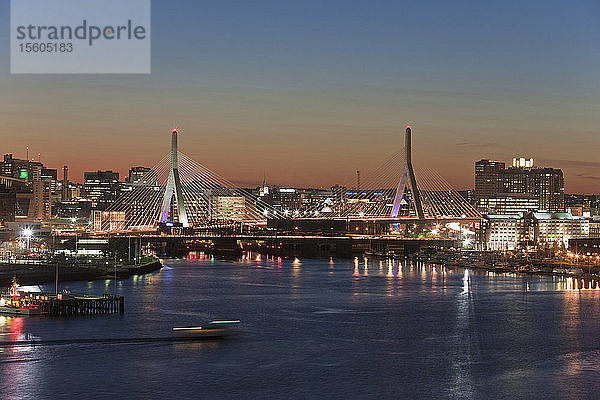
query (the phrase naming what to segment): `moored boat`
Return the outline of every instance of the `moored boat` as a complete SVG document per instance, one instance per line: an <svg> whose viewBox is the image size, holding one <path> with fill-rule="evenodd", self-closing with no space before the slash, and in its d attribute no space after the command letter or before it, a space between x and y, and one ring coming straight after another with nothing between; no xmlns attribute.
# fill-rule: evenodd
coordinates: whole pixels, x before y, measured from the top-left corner
<svg viewBox="0 0 600 400"><path fill-rule="evenodd" d="M37 305L36 300L28 297L22 297L20 292L18 290L18 285L15 277L13 278L11 287L8 292L0 295L0 314L11 315L38 315L42 314L38 303Z"/></svg>
<svg viewBox="0 0 600 400"><path fill-rule="evenodd" d="M32 315L39 315L43 313L40 310L37 305L25 305L19 306L5 305L0 307L0 314L9 315L23 315L27 316Z"/></svg>

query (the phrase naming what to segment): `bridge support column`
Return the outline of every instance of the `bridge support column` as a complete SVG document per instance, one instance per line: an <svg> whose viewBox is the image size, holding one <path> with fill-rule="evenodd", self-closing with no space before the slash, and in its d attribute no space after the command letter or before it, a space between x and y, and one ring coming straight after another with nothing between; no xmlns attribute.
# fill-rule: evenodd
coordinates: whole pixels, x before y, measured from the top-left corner
<svg viewBox="0 0 600 400"><path fill-rule="evenodd" d="M391 216L393 218L397 218L399 213L402 199L407 186L411 192L413 205L415 214L419 219L423 219L424 215L421 201L412 164L412 149L411 130L410 126L407 126L405 134L405 167L400 181L398 185L395 198Z"/></svg>
<svg viewBox="0 0 600 400"><path fill-rule="evenodd" d="M171 163L171 167L164 195L161 209L160 220L161 224L167 222L173 196L174 194L178 212L179 222L185 227L189 227L189 223L182 193L181 184L178 169L178 133L177 129L173 129L172 134Z"/></svg>

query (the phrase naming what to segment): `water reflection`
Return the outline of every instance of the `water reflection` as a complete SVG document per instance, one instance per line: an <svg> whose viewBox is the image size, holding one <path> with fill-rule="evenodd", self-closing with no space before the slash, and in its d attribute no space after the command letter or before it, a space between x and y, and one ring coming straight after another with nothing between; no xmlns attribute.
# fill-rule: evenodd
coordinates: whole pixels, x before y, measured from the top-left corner
<svg viewBox="0 0 600 400"><path fill-rule="evenodd" d="M479 349L479 339L477 333L479 330L476 325L475 310L473 303L474 299L471 295L469 270L465 269L463 274L462 283L462 292L456 298L456 314L452 346L452 358L450 371L452 378L451 397L458 398L475 398L474 393L474 385L472 373L472 365L478 361Z"/></svg>
<svg viewBox="0 0 600 400"><path fill-rule="evenodd" d="M470 290L469 285L470 284L469 271L468 269L465 269L462 281L463 283L461 295L470 294Z"/></svg>
<svg viewBox="0 0 600 400"><path fill-rule="evenodd" d="M210 318L240 318L243 322L243 334L233 340L220 343L189 343L168 345L70 346L37 347L28 352L5 350L0 377L0 399L16 398L19 389L33 398L60 398L75 390L78 397L87 390L119 398L119 390L149 396L147 391L175 393L182 398L192 398L199 393L220 399L226 393L243 393L246 398L279 397L300 393L307 398L319 398L320 381L342 398L366 397L375 392L379 398L578 398L577 387L592 386L599 369L596 364L600 293L597 282L569 277L503 274L393 259L366 259L334 260L293 260L264 255L259 262L255 253L243 253L237 261L219 261L198 252L193 260L167 260L161 273L134 277L119 282L126 297L126 315L68 319L24 318L19 325L14 318L0 316L0 330L9 337L30 332L48 338L106 336L158 335L176 326ZM73 292L86 291L102 294L106 282L65 283ZM64 381L64 376L78 376L76 383ZM142 371L153 379L138 379Z"/></svg>

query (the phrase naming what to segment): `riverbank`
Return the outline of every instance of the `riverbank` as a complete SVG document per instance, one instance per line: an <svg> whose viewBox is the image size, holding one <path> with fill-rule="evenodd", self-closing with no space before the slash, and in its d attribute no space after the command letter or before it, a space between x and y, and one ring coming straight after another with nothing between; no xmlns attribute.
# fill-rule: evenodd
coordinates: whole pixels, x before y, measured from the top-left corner
<svg viewBox="0 0 600 400"><path fill-rule="evenodd" d="M589 264L585 265L555 260L541 259L520 259L516 258L501 260L497 260L487 259L486 256L478 253L463 253L459 252L455 254L447 252L442 252L429 255L416 255L412 259L428 263L444 265L450 267L456 267L502 273L513 273L527 275L564 276L585 279L600 279L600 266Z"/></svg>
<svg viewBox="0 0 600 400"><path fill-rule="evenodd" d="M0 266L0 287L8 287L13 277L16 277L20 285L31 285L56 282L56 264L34 264L2 263ZM72 281L86 281L112 279L115 277L115 265L106 265L105 267L89 266L85 264L76 265L72 266L59 266L58 276L59 282ZM117 279L127 279L132 275L140 275L156 271L162 269L162 264L160 260L156 259L139 265L117 265L116 272Z"/></svg>

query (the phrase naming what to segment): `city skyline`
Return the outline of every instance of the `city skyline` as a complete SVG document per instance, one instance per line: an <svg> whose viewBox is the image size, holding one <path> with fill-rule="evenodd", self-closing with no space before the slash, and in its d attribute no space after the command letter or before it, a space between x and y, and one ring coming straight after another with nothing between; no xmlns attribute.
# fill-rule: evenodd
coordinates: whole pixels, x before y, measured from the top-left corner
<svg viewBox="0 0 600 400"><path fill-rule="evenodd" d="M376 9L365 5L340 3L289 5L262 1L262 7L240 3L227 9L217 5L180 1L175 4L153 2L152 75L9 75L9 57L0 60L0 111L3 122L0 132L11 141L2 151L23 159L26 145L34 157L40 152L44 163L57 169L68 164L72 180L81 182L84 171L112 169L124 173L133 165L153 166L167 151L171 126L180 126L182 151L236 183L252 186L266 173L268 181L280 185L327 187L335 183L353 182L355 170L368 171L377 167L381 160L400 147L405 124L414 126L415 162L440 171L459 190L473 187L473 162L485 158L508 161L515 156L532 156L539 165L564 169L567 193L600 193L600 166L594 148L600 117L595 111L600 103L600 54L593 50L600 37L600 30L595 21L599 6L590 1L563 1L473 6L474 2L410 4L383 3ZM9 1L0 1L0 21L9 25ZM8 33L2 32L0 51L8 52Z"/></svg>
<svg viewBox="0 0 600 400"><path fill-rule="evenodd" d="M0 122L0 308L0 400L25 398L296 399L594 398L600 321L600 72L600 0L531 0L490 2L471 0L203 1L199 0L0 0Z"/></svg>
<svg viewBox="0 0 600 400"><path fill-rule="evenodd" d="M266 169L262 177L254 182L237 182L232 180L233 183L238 183L240 187L255 188L261 186L264 182L269 186L304 188L328 189L335 185L340 185L349 188L354 188L357 182L356 177L356 172L366 173L371 174L374 170L364 171L351 171L352 175L345 182L333 182L328 185L320 186L312 184L302 185L298 185L288 182L272 182L267 178ZM153 169L154 165L142 165L132 163L123 170L108 167L94 170L84 168L81 173L82 177L75 177L74 178L69 165L62 165L69 168L68 181L77 184L83 184L85 180L83 174L105 171L110 172L118 173L120 182L127 182L128 175L136 168L149 169ZM40 154L36 155L29 153L29 161L34 162L39 162L46 168L50 168L56 170L61 181L63 180L62 167L55 166L45 163L43 159L38 158ZM475 175L474 173L471 178L475 181L469 186L454 188L458 190L472 190L476 188ZM481 161L487 160L509 165L511 164L511 160L495 160L482 158ZM540 168L547 168L554 169L549 165L541 165L536 162L531 167ZM18 154L9 152L3 154L10 154L16 159L28 160L25 156L21 158ZM566 189L564 193L581 194L596 194L593 192L570 192ZM473 164L474 168L480 160L475 160ZM565 188L567 187L567 183L565 179ZM516 155L518 160L521 155ZM31 150L27 148L26 153ZM535 160L532 156L531 161ZM476 172L476 168L472 173ZM381 168L381 165L376 166Z"/></svg>

